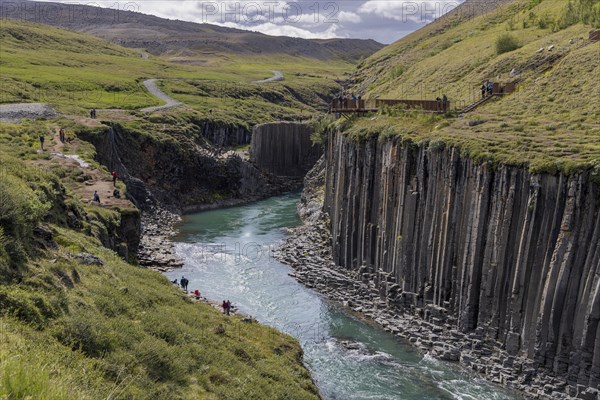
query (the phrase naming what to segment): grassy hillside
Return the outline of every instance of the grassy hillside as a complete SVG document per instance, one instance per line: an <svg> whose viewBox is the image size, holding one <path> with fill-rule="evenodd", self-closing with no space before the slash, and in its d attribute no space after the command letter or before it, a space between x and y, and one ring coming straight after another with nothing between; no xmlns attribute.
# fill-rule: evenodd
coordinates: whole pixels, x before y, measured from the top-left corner
<svg viewBox="0 0 600 400"><path fill-rule="evenodd" d="M577 0L569 3L561 0L518 0L507 2L494 11L472 18L460 9L387 47L359 65L352 90L368 98L378 97L386 99L433 99L445 93L458 109L479 99L481 83L486 80L503 83L517 82L517 92L488 102L462 118L441 119L418 116L419 122L405 114L395 116L385 113L372 120L360 120L354 125L353 132L358 136L386 128L387 134L401 135L414 140L435 140L460 147L480 160L527 166L537 172L570 172L584 168L596 168L600 173L600 110L596 100L600 94L600 42L584 46L589 31L600 24L600 2L596 0ZM561 58L552 65L542 63L538 69L526 67L533 62L545 59L554 54L561 54ZM507 36L514 42L516 49L508 51L497 46L498 39Z"/></svg>
<svg viewBox="0 0 600 400"><path fill-rule="evenodd" d="M93 147L76 139L63 151L81 156L92 163L93 170L67 166L57 158L37 151L39 132L55 130L55 121L39 121L18 125L0 124L0 398L13 399L227 399L270 398L317 399L318 395L308 372L301 364L302 352L295 339L256 323L243 323L239 317L226 317L208 305L192 301L160 274L128 264L101 244L126 215L138 213L132 208L95 206L79 196L77 191L98 168L108 178L108 172L93 161ZM55 146L56 139L47 139L46 146ZM98 258L82 257L81 253L91 254Z"/></svg>
<svg viewBox="0 0 600 400"><path fill-rule="evenodd" d="M178 99L181 95L192 94L181 98L192 108L207 117L210 110L254 109L260 122L286 115L290 117L301 116L301 109L308 111L326 107L326 102L314 93L321 92L330 94L337 90L336 78L342 78L354 66L344 61L320 61L308 58L287 56L276 57L228 55L212 55L196 61L178 59L174 62L158 57L142 58L139 52L121 47L88 35L23 21L3 20L0 26L0 81L1 89L0 103L25 102L47 102L66 113L84 115L90 108L135 110L149 106L160 105L160 101L149 95L142 84L143 80L151 78L163 79L163 86ZM259 87L250 82L272 76L271 70L281 70L285 76L284 81ZM255 96L247 90L234 90L238 86L262 92L262 100L247 106L248 101L254 103ZM190 92L189 82L203 86L202 92ZM226 104L221 102L225 97L230 101ZM223 85L228 88L227 93L222 90Z"/></svg>

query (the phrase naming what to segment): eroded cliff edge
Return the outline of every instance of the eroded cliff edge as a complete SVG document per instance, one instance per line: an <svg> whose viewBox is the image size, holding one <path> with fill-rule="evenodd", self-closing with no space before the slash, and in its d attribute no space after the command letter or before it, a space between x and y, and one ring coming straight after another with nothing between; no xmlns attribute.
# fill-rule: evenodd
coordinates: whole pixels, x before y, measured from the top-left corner
<svg viewBox="0 0 600 400"><path fill-rule="evenodd" d="M330 135L326 158L326 172L323 210L331 236L332 263L322 267L323 280L315 273L308 272L298 251L287 260L299 270L300 279L312 283L319 289L340 294L339 287L350 288L346 292L369 298L369 302L347 297L349 301L365 311L372 306L370 317L387 321L384 325L420 346L448 359L458 359L497 382L516 387L531 395L547 398L597 398L600 373L600 189L585 172L569 176L535 175L523 168L475 163L458 149L438 143L416 145L398 138L355 140L337 132ZM403 319L411 321L423 334L417 334ZM450 347L444 338L453 338ZM321 255L327 260L326 249Z"/></svg>

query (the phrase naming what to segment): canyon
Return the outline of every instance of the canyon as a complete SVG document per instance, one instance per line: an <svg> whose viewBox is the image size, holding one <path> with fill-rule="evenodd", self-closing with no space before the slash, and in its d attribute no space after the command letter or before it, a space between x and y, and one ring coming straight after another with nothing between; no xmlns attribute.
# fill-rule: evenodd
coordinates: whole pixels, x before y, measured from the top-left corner
<svg viewBox="0 0 600 400"><path fill-rule="evenodd" d="M417 144L398 138L353 139L342 132L331 132L320 173L312 171L313 178L321 175L319 184L306 183L312 192L324 182L322 215L312 225L319 233L302 231L283 248L280 258L296 268L298 279L363 313L427 351L445 359L460 361L497 382L518 388L533 397L597 399L600 374L600 278L600 190L585 172L571 175L532 174L523 168L475 162L456 148L435 142ZM314 195L305 198L299 207L310 216L315 214ZM304 257L308 248L312 256Z"/></svg>

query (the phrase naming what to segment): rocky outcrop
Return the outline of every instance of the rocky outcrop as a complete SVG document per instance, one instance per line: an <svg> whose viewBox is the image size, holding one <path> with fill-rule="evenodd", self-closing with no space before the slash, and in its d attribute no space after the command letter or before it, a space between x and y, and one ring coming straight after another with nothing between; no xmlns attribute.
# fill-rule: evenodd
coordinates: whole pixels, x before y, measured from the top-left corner
<svg viewBox="0 0 600 400"><path fill-rule="evenodd" d="M298 214L303 221L308 224L314 224L321 220L324 195L326 167L325 156L322 156L308 173L305 178L300 201L297 207Z"/></svg>
<svg viewBox="0 0 600 400"><path fill-rule="evenodd" d="M103 132L84 132L80 136L94 144L96 148L96 159L110 170L116 170L127 186L127 195L140 209L147 210L159 205L177 212L189 210L195 206L222 202L230 199L250 201L275 195L301 187L301 181L291 181L263 172L254 165L235 154L222 158L182 135L147 135L143 136L136 132L131 132L117 124L112 124Z"/></svg>
<svg viewBox="0 0 600 400"><path fill-rule="evenodd" d="M596 397L600 378L600 191L584 172L570 176L533 175L523 168L477 164L456 149L437 145L428 148L404 143L397 139L356 141L339 134L332 134L329 139L324 210L330 218L333 261L363 281L372 283L381 300L397 310L420 317L443 330L452 328L461 334L477 333L482 339L497 343L495 348L503 354L528 360L528 369L535 371L543 370L565 381L549 392Z"/></svg>
<svg viewBox="0 0 600 400"><path fill-rule="evenodd" d="M126 196L143 212L141 219L136 209L137 220L132 220L128 214L122 217L118 238L104 240L106 246L116 250L126 259L134 262L136 253L140 265L164 271L182 266L182 262L175 254L170 238L174 234L173 227L178 220L178 214L206 209L240 204L299 189L302 185L301 178L279 177L261 170L235 153L223 158L192 141L187 135L175 134L171 137L167 135L141 135L137 132L131 132L116 123L108 123L104 130L80 132L80 137L94 144L96 151L96 159L111 171L115 170L127 186ZM224 126L220 128L228 136L231 127Z"/></svg>
<svg viewBox="0 0 600 400"><path fill-rule="evenodd" d="M218 123L216 123L208 119L196 121L195 122L201 129L202 135L215 145L220 147L229 146L237 146L249 144L251 140L251 133L248 128L234 124L225 125Z"/></svg>
<svg viewBox="0 0 600 400"><path fill-rule="evenodd" d="M136 263L138 251L140 244L140 238L142 229L141 222L141 214L139 210L135 209L120 209L120 224L117 228L116 244L114 248L122 258L131 263Z"/></svg>
<svg viewBox="0 0 600 400"><path fill-rule="evenodd" d="M141 238L138 255L139 264L142 266L152 268L163 272L183 266L183 262L180 258L176 256L173 244L171 238L175 233L174 226L181 221L181 218L176 214L170 212L158 206L150 206L142 215L142 227Z"/></svg>
<svg viewBox="0 0 600 400"><path fill-rule="evenodd" d="M303 123L285 122L277 122L254 126L251 143L251 154L252 160L260 169L279 176L302 177L311 169L322 154L322 150L320 146L313 143L310 137L313 130L311 126Z"/></svg>

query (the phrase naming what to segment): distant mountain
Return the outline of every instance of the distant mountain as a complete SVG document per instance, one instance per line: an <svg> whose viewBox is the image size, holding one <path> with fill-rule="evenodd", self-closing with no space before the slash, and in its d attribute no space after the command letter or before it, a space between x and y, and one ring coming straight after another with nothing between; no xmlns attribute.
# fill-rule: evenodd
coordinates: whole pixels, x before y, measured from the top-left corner
<svg viewBox="0 0 600 400"><path fill-rule="evenodd" d="M381 49L383 45L373 40L349 39L306 39L266 35L261 33L229 28L213 25L166 19L136 12L110 9L85 5L17 0L1 0L1 17L19 19L46 24L90 34L126 47L144 49L153 55L191 56L201 53L216 53L257 54L284 54L322 59L340 59L355 61L368 56Z"/></svg>

